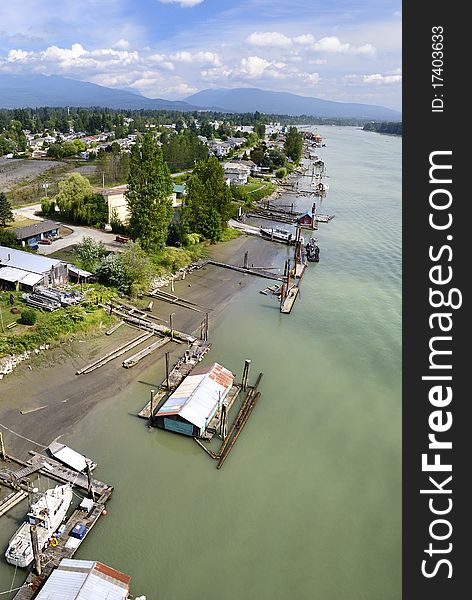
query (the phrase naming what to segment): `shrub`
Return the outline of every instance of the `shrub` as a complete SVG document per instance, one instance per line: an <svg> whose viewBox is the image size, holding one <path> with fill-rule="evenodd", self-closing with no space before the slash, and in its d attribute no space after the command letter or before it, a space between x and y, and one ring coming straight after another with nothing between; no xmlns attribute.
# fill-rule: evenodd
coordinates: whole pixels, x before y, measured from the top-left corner
<svg viewBox="0 0 472 600"><path fill-rule="evenodd" d="M276 170L275 175L278 179L283 179L287 174L287 170L285 167L281 167Z"/></svg>
<svg viewBox="0 0 472 600"><path fill-rule="evenodd" d="M35 310L30 308L25 308L22 313L19 321L21 324L28 325L33 325L36 323L37 319L37 314Z"/></svg>

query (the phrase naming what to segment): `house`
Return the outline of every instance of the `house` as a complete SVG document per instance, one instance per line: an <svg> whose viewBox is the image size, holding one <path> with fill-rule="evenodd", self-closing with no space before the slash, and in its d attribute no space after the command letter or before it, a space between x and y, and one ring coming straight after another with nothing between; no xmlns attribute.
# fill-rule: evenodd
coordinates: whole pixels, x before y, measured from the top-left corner
<svg viewBox="0 0 472 600"><path fill-rule="evenodd" d="M36 600L119 600L128 600L130 591L130 576L97 561L91 561L63 558L58 567L54 569L37 595Z"/></svg>
<svg viewBox="0 0 472 600"><path fill-rule="evenodd" d="M308 213L310 212L305 212L305 213L298 217L297 220L297 224L302 226L309 227L313 227L314 223L314 214Z"/></svg>
<svg viewBox="0 0 472 600"><path fill-rule="evenodd" d="M63 285L68 282L68 269L67 264L62 261L48 258L44 256L18 250L7 247L0 246L0 287L4 289L18 289L33 290L40 286L46 287Z"/></svg>
<svg viewBox="0 0 472 600"><path fill-rule="evenodd" d="M60 224L49 220L42 220L34 224L14 229L13 232L22 246L28 245L34 247L42 239L54 237L58 235Z"/></svg>
<svg viewBox="0 0 472 600"><path fill-rule="evenodd" d="M128 188L127 185L116 186L116 187L100 189L98 191L106 200L108 207L109 221L113 220L113 216L122 223L125 224L129 221L129 212L127 200L125 194ZM185 192L185 184L173 184L172 203L173 209L182 205L182 199Z"/></svg>
<svg viewBox="0 0 472 600"><path fill-rule="evenodd" d="M234 374L230 371L217 363L210 366L195 368L168 398L157 412L153 423L159 428L189 436L199 436L203 435L208 425L219 409L234 384Z"/></svg>
<svg viewBox="0 0 472 600"><path fill-rule="evenodd" d="M116 187L100 189L98 191L105 198L108 207L109 221L118 220L123 224L127 223L129 216L129 211L127 201L125 194L127 190L127 185L116 186Z"/></svg>
<svg viewBox="0 0 472 600"><path fill-rule="evenodd" d="M241 162L229 162L224 165L224 173L225 177L229 178L231 185L244 185L248 183L248 178L251 172L251 168Z"/></svg>

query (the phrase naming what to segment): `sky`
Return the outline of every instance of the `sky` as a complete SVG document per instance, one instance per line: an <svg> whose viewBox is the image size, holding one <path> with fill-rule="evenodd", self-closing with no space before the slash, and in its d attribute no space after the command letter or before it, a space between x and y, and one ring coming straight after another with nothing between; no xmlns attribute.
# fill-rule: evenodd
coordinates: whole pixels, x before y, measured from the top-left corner
<svg viewBox="0 0 472 600"><path fill-rule="evenodd" d="M375 104L401 109L401 0L156 0L155 0L24 0L20 2L0 2L0 72L19 74L34 73L57 75L137 92L152 98L181 99L201 90L211 88L255 87L332 100Z"/></svg>

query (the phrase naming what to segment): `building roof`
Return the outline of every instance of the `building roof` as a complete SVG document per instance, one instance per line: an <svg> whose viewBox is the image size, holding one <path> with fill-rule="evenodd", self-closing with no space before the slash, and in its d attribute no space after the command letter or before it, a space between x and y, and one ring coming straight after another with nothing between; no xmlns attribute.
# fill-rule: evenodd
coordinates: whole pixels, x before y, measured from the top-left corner
<svg viewBox="0 0 472 600"><path fill-rule="evenodd" d="M50 220L45 220L43 221L38 221L37 223L23 227L21 227L14 229L14 234L16 235L17 239L22 240L39 234L59 229L59 223L54 222Z"/></svg>
<svg viewBox="0 0 472 600"><path fill-rule="evenodd" d="M57 569L53 571L36 597L36 600L124 600L128 598L130 577L99 562L70 559L62 559Z"/></svg>
<svg viewBox="0 0 472 600"><path fill-rule="evenodd" d="M85 457L69 447L61 443L56 442L52 442L48 448L53 457L69 466L75 470L81 472L86 471L87 463Z"/></svg>
<svg viewBox="0 0 472 600"><path fill-rule="evenodd" d="M12 283L16 283L20 282L24 285L33 286L35 285L43 279L43 274L30 273L30 272L12 267L0 267L0 280L7 281Z"/></svg>
<svg viewBox="0 0 472 600"><path fill-rule="evenodd" d="M47 257L7 247L0 246L0 268L8 266L12 267L33 273L44 274L60 264L61 264L61 261L48 258Z"/></svg>
<svg viewBox="0 0 472 600"><path fill-rule="evenodd" d="M234 373L215 362L212 366L206 368L201 372L188 376L184 380L162 406L155 416L164 416L177 415L201 429L205 426L215 411L219 402L223 400L233 385Z"/></svg>
<svg viewBox="0 0 472 600"><path fill-rule="evenodd" d="M173 191L176 193L185 193L186 188L185 184L173 184Z"/></svg>

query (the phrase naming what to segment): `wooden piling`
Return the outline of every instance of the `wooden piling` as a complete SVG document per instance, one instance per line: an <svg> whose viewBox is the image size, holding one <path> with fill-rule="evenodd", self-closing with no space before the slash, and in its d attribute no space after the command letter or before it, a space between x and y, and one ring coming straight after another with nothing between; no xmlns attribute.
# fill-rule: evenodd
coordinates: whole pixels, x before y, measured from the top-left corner
<svg viewBox="0 0 472 600"><path fill-rule="evenodd" d="M247 385L248 376L251 363L251 359L246 359L244 365L243 373L242 378L242 387L243 391L246 391Z"/></svg>
<svg viewBox="0 0 472 600"><path fill-rule="evenodd" d="M33 551L35 567L36 572L39 577L42 572L41 561L41 557L39 547L37 532L36 525L30 525L30 533Z"/></svg>

